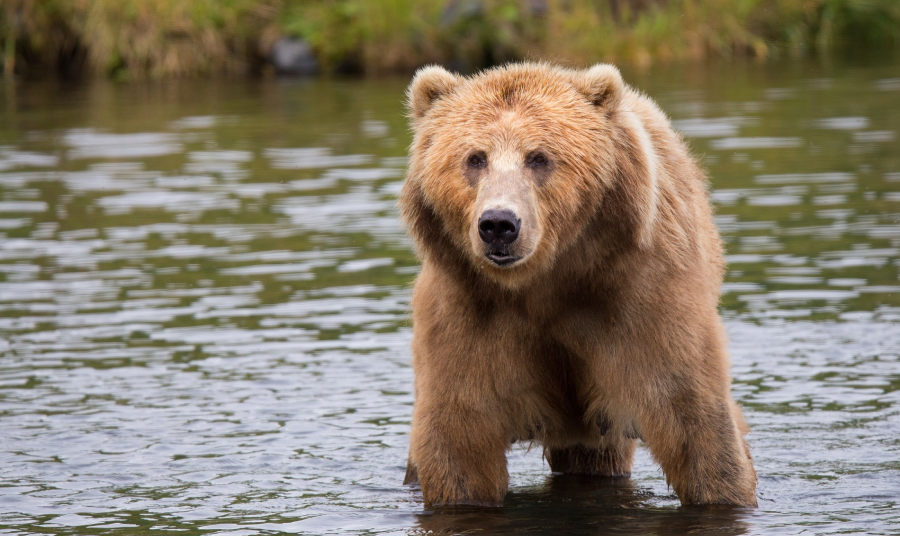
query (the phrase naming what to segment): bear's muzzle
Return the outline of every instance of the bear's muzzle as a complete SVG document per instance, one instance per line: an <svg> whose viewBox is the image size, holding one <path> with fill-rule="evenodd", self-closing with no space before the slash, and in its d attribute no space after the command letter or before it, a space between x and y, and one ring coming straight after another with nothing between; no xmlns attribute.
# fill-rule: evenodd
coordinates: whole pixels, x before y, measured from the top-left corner
<svg viewBox="0 0 900 536"><path fill-rule="evenodd" d="M520 258L509 252L509 246L517 240L521 226L521 219L511 210L490 209L484 212L479 219L478 224L479 236L488 248L486 256L498 266L505 266L513 263Z"/></svg>

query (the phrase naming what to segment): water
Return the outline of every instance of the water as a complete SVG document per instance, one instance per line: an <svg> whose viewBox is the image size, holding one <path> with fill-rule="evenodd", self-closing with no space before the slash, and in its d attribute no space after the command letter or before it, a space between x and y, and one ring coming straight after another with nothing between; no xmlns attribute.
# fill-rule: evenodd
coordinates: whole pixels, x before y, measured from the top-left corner
<svg viewBox="0 0 900 536"><path fill-rule="evenodd" d="M900 524L900 355L900 77L897 63L715 65L626 73L626 78L656 98L686 135L712 175L713 195L730 262L722 309L731 338L735 396L745 408L759 479L758 510L682 508L645 450L640 451L632 481L622 484L550 476L538 449L510 452L511 487L504 509L425 509L418 490L402 486L412 402L408 314L409 287L417 267L394 210L409 139L401 102L406 80L199 82L71 85L28 83L0 88L0 351L0 534L144 534L177 532L242 535L284 532L306 534L643 534L892 533Z"/></svg>

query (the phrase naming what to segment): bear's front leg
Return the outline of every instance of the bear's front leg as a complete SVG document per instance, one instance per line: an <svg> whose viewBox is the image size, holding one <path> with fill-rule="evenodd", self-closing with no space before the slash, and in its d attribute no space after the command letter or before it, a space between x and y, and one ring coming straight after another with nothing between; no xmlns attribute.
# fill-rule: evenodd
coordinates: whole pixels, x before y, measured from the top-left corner
<svg viewBox="0 0 900 536"><path fill-rule="evenodd" d="M661 466L669 483L683 504L716 504L746 506L756 506L757 500L755 494L757 479L747 444L743 437L746 430L739 409L726 391L717 393L700 385L680 385L673 396L659 400L641 424L645 439L652 453Z"/></svg>
<svg viewBox="0 0 900 536"><path fill-rule="evenodd" d="M417 403L413 417L407 480L414 479L417 473L425 504L430 506L449 505L501 506L508 486L507 460L505 454L509 441L500 430L504 429L495 422L496 416L485 414L463 403L444 401L444 403Z"/></svg>

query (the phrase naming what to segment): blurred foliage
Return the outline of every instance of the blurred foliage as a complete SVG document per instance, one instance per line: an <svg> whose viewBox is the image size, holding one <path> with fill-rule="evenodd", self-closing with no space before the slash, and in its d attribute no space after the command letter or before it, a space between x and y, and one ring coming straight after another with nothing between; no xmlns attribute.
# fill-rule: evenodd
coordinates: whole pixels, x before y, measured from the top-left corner
<svg viewBox="0 0 900 536"><path fill-rule="evenodd" d="M70 74L86 71L117 76L147 77L192 75L206 73L242 73L251 70L258 61L258 47L267 43L267 38L278 35L280 30L274 22L282 6L277 0L2 0L0 11L0 32L4 37L4 63L7 69L18 62L22 71L55 70Z"/></svg>
<svg viewBox="0 0 900 536"><path fill-rule="evenodd" d="M653 61L737 55L766 56L830 51L854 46L892 47L900 43L900 1L896 0L2 0L0 19L4 67L7 72L91 72L124 77L169 76L252 72L262 69L271 46L282 36L299 37L311 43L325 71L348 71L372 74L408 70L435 61L465 71L513 59L541 58L578 64L608 60L648 65Z"/></svg>

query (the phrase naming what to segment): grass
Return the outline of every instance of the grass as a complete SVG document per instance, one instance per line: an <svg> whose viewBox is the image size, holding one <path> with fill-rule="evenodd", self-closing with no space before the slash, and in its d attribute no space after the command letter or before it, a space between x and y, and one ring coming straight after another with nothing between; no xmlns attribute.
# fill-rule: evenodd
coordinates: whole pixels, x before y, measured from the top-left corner
<svg viewBox="0 0 900 536"><path fill-rule="evenodd" d="M886 0L3 0L0 10L0 34L4 72L29 74L53 71L74 74L85 72L116 77L159 77L254 73L266 70L265 58L274 42L283 35L306 39L313 47L324 71L349 71L375 75L390 72L406 72L426 63L438 62L465 71L504 61L525 58L544 58L576 64L610 61L647 65L655 62L741 55L761 58L790 54L827 53L852 47L897 47L900 42L900 0Z"/></svg>

